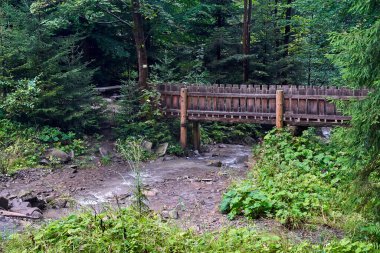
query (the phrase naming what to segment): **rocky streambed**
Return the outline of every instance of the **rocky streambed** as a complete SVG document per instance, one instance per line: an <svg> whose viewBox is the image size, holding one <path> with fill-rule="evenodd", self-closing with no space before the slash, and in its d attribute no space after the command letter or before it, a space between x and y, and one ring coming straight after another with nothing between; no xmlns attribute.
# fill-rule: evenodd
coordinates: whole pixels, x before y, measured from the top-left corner
<svg viewBox="0 0 380 253"><path fill-rule="evenodd" d="M128 206L131 202L131 198L133 190L134 174L128 166L116 156L111 166L94 166L84 169L79 169L74 165L67 165L59 169L44 169L38 168L21 171L11 177L1 177L0 182L0 232L3 236L20 230L28 224L35 225L89 208L94 211L100 211L103 207ZM196 152L190 157L182 157L166 156L143 164L141 172L149 207L166 219L172 220L184 227L192 227L199 231L219 228L230 221L218 212L218 206L222 195L232 180L244 177L247 171L251 153L251 148L247 146L218 144L210 146L201 154Z"/></svg>

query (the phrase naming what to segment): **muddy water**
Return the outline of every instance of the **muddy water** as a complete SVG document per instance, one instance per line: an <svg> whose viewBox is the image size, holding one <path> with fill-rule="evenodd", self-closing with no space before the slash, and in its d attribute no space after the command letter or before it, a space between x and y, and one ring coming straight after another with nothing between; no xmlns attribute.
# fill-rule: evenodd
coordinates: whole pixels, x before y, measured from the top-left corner
<svg viewBox="0 0 380 253"><path fill-rule="evenodd" d="M221 196L232 180L243 177L248 169L246 163L251 153L251 148L246 146L221 144L208 147L209 151L205 153L191 157L170 157L160 158L154 161L142 164L141 175L150 208L158 213L175 210L179 215L173 218L182 225L202 230L204 226L211 228L220 226L225 218L217 211ZM0 196L16 196L22 192L32 192L38 196L42 195L46 197L57 196L69 199L70 205L66 208L50 208L43 211L44 220L57 219L86 208L99 211L105 207L115 206L117 200L121 206L128 206L131 202L135 176L127 164L116 163L109 166L84 169L74 172L70 169L44 170L35 169L22 172L22 176L12 179L7 182L0 182ZM20 230L26 225L33 223L29 221L11 219L0 216L0 232L3 236Z"/></svg>
<svg viewBox="0 0 380 253"><path fill-rule="evenodd" d="M227 145L222 144L211 146L209 152L191 157L186 157L182 158L172 157L161 158L151 162L142 165L141 174L142 182L148 189L152 189L156 191L155 187L159 187L163 184L170 181L175 181L179 184L184 180L200 181L204 180L211 182L210 178L205 178L206 175L210 175L217 172L221 175L233 175L235 171L237 175L243 175L239 172L245 172L247 168L247 163L251 153L251 148L247 146L237 145ZM135 174L132 170L125 173L119 173L119 177L109 180L101 187L92 187L74 197L77 202L82 205L95 205L103 203L108 203L115 199L115 195L124 197L130 195L133 190ZM148 195L154 194L148 190ZM164 191L160 195L166 195Z"/></svg>

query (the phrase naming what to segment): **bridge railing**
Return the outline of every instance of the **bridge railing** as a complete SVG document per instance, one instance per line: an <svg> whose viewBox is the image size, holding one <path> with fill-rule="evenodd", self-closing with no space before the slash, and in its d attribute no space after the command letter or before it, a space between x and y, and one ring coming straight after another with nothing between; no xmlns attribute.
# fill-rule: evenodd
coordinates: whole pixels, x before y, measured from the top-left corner
<svg viewBox="0 0 380 253"><path fill-rule="evenodd" d="M341 100L360 99L365 98L368 93L367 89L357 90L348 89L348 88L305 86L245 85L195 85L163 84L158 87L161 94L161 104L165 114L169 116L180 116L180 92L181 88L187 88L187 114L188 120L199 121L247 122L266 124L275 124L276 114L276 90L284 90L284 102L283 100L284 112L283 119L285 123L292 125L335 125L345 124L350 120L350 116L344 116L336 107L332 100L337 99Z"/></svg>

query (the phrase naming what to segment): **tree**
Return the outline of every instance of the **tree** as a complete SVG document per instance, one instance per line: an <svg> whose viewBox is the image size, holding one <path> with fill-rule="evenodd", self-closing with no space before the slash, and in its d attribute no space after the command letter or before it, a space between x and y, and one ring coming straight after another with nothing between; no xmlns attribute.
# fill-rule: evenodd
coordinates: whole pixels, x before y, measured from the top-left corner
<svg viewBox="0 0 380 253"><path fill-rule="evenodd" d="M243 55L246 56L250 54L250 37L251 35L250 30L252 11L252 0L244 0L244 8L243 29L243 40L242 38L243 44ZM243 83L247 83L249 79L249 59L245 57L243 60Z"/></svg>
<svg viewBox="0 0 380 253"><path fill-rule="evenodd" d="M132 0L133 22L133 31L135 43L138 62L138 66L139 76L138 84L140 89L147 89L148 87L147 78L148 80L148 63L147 50L145 44L144 28L143 21L143 17L141 13L141 5L139 0Z"/></svg>
<svg viewBox="0 0 380 253"><path fill-rule="evenodd" d="M336 65L340 68L345 83L353 88L364 87L371 89L368 98L351 104L347 106L342 107L346 113L352 115L352 128L347 130L348 135L349 147L352 157L352 162L357 183L356 190L360 193L358 201L360 209L365 210L368 216L374 216L379 222L380 214L378 211L380 208L380 177L379 173L380 167L380 60L380 20L379 16L380 10L380 6L379 1L375 0L364 1L356 0L352 0L350 11L354 21L351 28L347 31L333 34L331 38L332 45L334 49L334 53L331 57Z"/></svg>

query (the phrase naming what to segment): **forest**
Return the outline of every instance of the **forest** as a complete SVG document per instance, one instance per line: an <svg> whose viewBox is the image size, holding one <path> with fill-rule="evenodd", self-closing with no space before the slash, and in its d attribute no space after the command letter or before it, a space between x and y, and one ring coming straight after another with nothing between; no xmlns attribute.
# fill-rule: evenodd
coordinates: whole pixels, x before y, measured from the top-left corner
<svg viewBox="0 0 380 253"><path fill-rule="evenodd" d="M0 0L0 252L337 252L380 252L380 0L58 0ZM202 143L198 151L195 147L182 148L179 142L181 122L179 118L169 118L162 114L159 84L210 85L216 84L302 86L319 87L344 87L350 89L368 89L368 95L362 99L345 101L333 100L340 113L351 118L348 126L327 128L313 127L277 129L270 125L202 122L200 132Z"/></svg>

